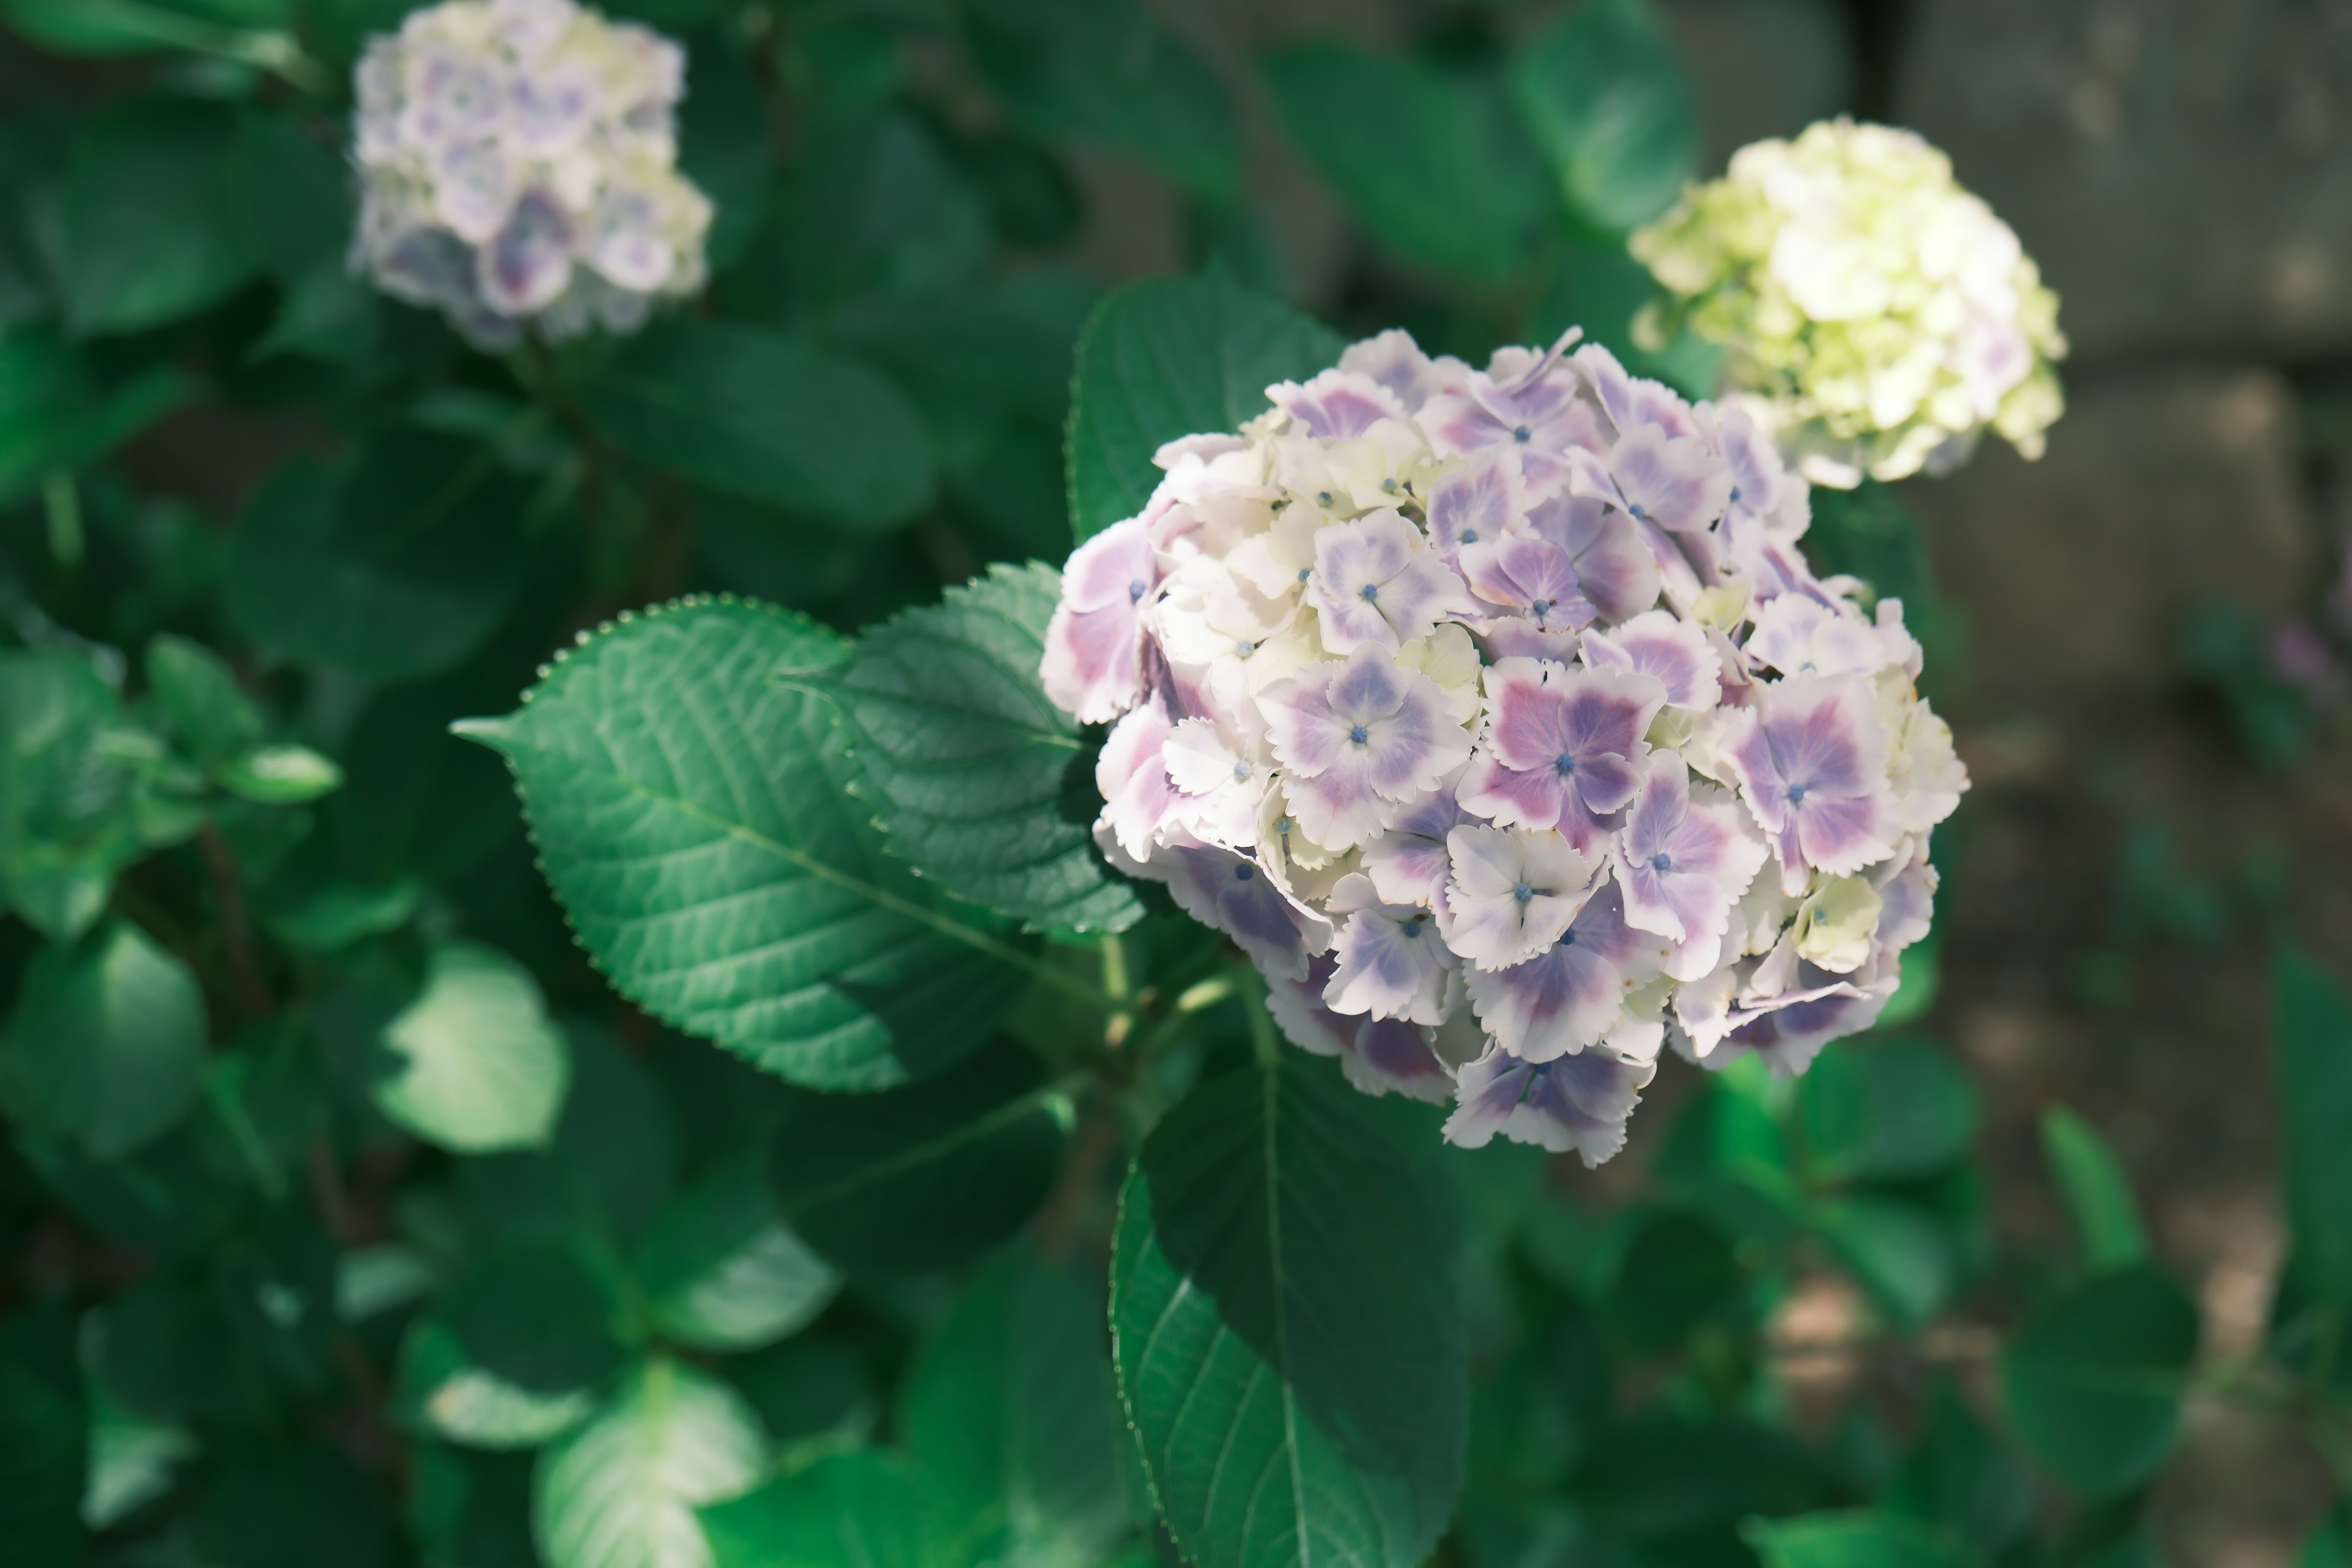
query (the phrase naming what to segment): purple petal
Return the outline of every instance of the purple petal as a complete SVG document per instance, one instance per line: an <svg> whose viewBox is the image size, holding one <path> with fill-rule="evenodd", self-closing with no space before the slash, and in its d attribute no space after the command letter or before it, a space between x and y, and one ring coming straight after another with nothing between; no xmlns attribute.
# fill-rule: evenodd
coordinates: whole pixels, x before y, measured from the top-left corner
<svg viewBox="0 0 2352 1568"><path fill-rule="evenodd" d="M1457 1109L1445 1124L1444 1136L1460 1147L1481 1148L1498 1132L1510 1141L1538 1145L1556 1152L1576 1150L1588 1166L1599 1164L1623 1148L1626 1121L1654 1070L1654 1063L1630 1064L1605 1053L1591 1053L1538 1065L1520 1060L1499 1047L1462 1068L1456 1079Z"/></svg>
<svg viewBox="0 0 2352 1568"><path fill-rule="evenodd" d="M1518 456L1510 450L1497 450L1486 458L1449 470L1432 485L1425 508L1431 535L1442 558L1454 561L1462 546L1499 540L1517 528L1528 512Z"/></svg>
<svg viewBox="0 0 2352 1568"><path fill-rule="evenodd" d="M1326 439L1352 439L1362 435L1382 418L1403 419L1408 412L1396 395L1369 377L1336 368L1319 374L1306 384L1284 382L1266 388L1267 398L1286 412L1307 436Z"/></svg>
<svg viewBox="0 0 2352 1568"><path fill-rule="evenodd" d="M1361 1092L1377 1095L1391 1092L1433 1103L1443 1103L1454 1091L1454 1075L1432 1046L1430 1029L1406 1021L1373 1018L1361 1021L1341 1062L1349 1082Z"/></svg>
<svg viewBox="0 0 2352 1568"><path fill-rule="evenodd" d="M1719 699L1720 660L1701 628L1664 610L1644 612L1610 632L1590 631L1581 642L1581 657L1588 667L1598 670L1644 673L1664 686L1668 706L1702 710L1714 709Z"/></svg>
<svg viewBox="0 0 2352 1568"><path fill-rule="evenodd" d="M1444 788L1397 816L1379 837L1363 848L1362 867L1384 901L1402 904L1430 904L1445 883L1448 868L1445 836L1465 818L1451 787Z"/></svg>
<svg viewBox="0 0 2352 1568"><path fill-rule="evenodd" d="M1351 913L1339 931L1335 950L1339 963L1325 992L1325 1003L1339 1013L1402 1019L1433 1026L1444 1021L1444 977L1454 956L1444 947L1429 911L1397 906L1378 906Z"/></svg>
<svg viewBox="0 0 2352 1568"><path fill-rule="evenodd" d="M1529 516L1530 530L1567 550L1578 574L1580 589L1606 620L1618 623L1647 610L1656 603L1662 586L1657 561L1631 518L1601 501L1564 493L1537 507Z"/></svg>
<svg viewBox="0 0 2352 1568"><path fill-rule="evenodd" d="M1458 787L1459 803L1465 811L1501 826L1549 830L1557 825L1568 793L1563 777L1549 764L1535 770L1515 770L1495 755L1475 757Z"/></svg>

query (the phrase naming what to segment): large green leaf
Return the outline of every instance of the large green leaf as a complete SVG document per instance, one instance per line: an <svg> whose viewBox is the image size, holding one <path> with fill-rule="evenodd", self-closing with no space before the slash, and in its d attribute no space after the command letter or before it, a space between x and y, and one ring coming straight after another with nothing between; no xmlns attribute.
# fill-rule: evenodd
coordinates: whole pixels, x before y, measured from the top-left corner
<svg viewBox="0 0 2352 1568"><path fill-rule="evenodd" d="M2319 1299L2339 1307L2352 1307L2352 1006L2339 987L2306 958L2290 949L2279 953L2273 980L2274 1048L2284 1150L2285 1202L2298 1270Z"/></svg>
<svg viewBox="0 0 2352 1568"><path fill-rule="evenodd" d="M2002 1352L2001 1385L2014 1427L2032 1453L2056 1476L2088 1494L2115 1493L2143 1480L2162 1463L2176 1438L2187 1371L2197 1348L2199 1323L2196 1307L2178 1285L2150 1268L2134 1268L2094 1279L2055 1300L2026 1324Z"/></svg>
<svg viewBox="0 0 2352 1568"><path fill-rule="evenodd" d="M77 1568L87 1557L88 1541L81 1516L87 1461L85 1397L76 1363L69 1321L60 1310L36 1309L0 1324L0 1568Z"/></svg>
<svg viewBox="0 0 2352 1568"><path fill-rule="evenodd" d="M694 1510L740 1495L758 1482L763 1465L765 1441L753 1414L728 1386L682 1363L656 1359L634 1374L595 1418L541 1457L533 1484L534 1536L550 1568L709 1568L714 1557Z"/></svg>
<svg viewBox="0 0 2352 1568"><path fill-rule="evenodd" d="M518 521L531 498L529 481L502 468L492 448L457 437L417 430L393 430L373 439L358 460L325 464L305 458L289 463L254 500L236 534L228 589L230 609L258 645L273 653L389 680L427 675L459 663L494 630L520 588L525 541Z"/></svg>
<svg viewBox="0 0 2352 1568"><path fill-rule="evenodd" d="M838 1274L780 1221L759 1153L750 1149L719 1163L703 1180L664 1208L636 1248L634 1268L656 1329L673 1341L697 1348L728 1351L753 1350L803 1327L830 1302L840 1284Z"/></svg>
<svg viewBox="0 0 2352 1568"><path fill-rule="evenodd" d="M924 427L904 397L886 377L857 362L822 353L775 332L737 326L677 321L652 328L593 373L583 390L583 405L599 434L633 458L699 484L845 528L872 531L895 527L911 519L930 499L934 478Z"/></svg>
<svg viewBox="0 0 2352 1568"><path fill-rule="evenodd" d="M1204 195L1228 195L1239 185L1239 142L1227 96L1212 70L1157 20L1143 0L980 0L969 9L973 57L1017 124L1045 137L1071 135L1132 155Z"/></svg>
<svg viewBox="0 0 2352 1568"><path fill-rule="evenodd" d="M28 495L55 475L69 474L101 457L192 395L194 380L172 365L150 367L112 384L102 383L78 351L48 322L24 322L0 331L0 502Z"/></svg>
<svg viewBox="0 0 2352 1568"><path fill-rule="evenodd" d="M1353 1568L1410 1568L1423 1562L1444 1527L1462 1480L1466 1422L1466 1353L1454 1245L1440 1178L1402 1151L1359 1098L1298 1053L1284 1051L1276 1061L1209 1080L1159 1122L1123 1188L1112 1270L1112 1325L1121 1392L1162 1518L1189 1560L1208 1568L1346 1564Z"/></svg>
<svg viewBox="0 0 2352 1568"><path fill-rule="evenodd" d="M1799 1111L1813 1174L1827 1182L1900 1179L1927 1174L1964 1159L1978 1125L1977 1100L1971 1083L1941 1050L1917 1039L1895 1038L1827 1050L1799 1083Z"/></svg>
<svg viewBox="0 0 2352 1568"><path fill-rule="evenodd" d="M1549 204L1540 163L1510 114L1496 80L1420 59L1381 55L1341 43L1294 47L1269 58L1265 71L1275 107L1291 136L1381 244L1409 262L1484 281L1508 278L1528 263Z"/></svg>
<svg viewBox="0 0 2352 1568"><path fill-rule="evenodd" d="M774 1132L770 1171L787 1223L821 1253L846 1269L878 1273L922 1271L961 1265L1021 1226L1043 1201L1061 1160L1071 1109L1066 1089L1045 1079L1042 1064L1025 1048L1002 1038L959 1063L904 1089L851 1099L801 1093L792 1096Z"/></svg>
<svg viewBox="0 0 2352 1568"><path fill-rule="evenodd" d="M1100 1279L1086 1284L1062 1268L1015 1252L977 1276L918 1356L902 1391L899 1431L921 1468L928 1496L967 1559L1040 1567L1094 1563L1129 1527L1129 1510L1120 1478L1120 1432L1104 1331Z"/></svg>
<svg viewBox="0 0 2352 1568"><path fill-rule="evenodd" d="M1088 829L1098 802L1088 752L1076 724L1045 697L1038 674L1045 627L1059 596L1059 575L1047 566L999 566L964 587L950 589L940 605L908 611L859 637L852 659L826 687L848 717L853 750L892 850L950 893L1024 922L1026 929L1124 930L1142 915L1132 887L1109 873Z"/></svg>
<svg viewBox="0 0 2352 1568"><path fill-rule="evenodd" d="M579 1425L597 1409L596 1391L590 1385L549 1392L523 1386L473 1361L457 1337L438 1320L425 1317L413 1323L403 1345L394 1396L408 1422L460 1444L488 1449L533 1449Z"/></svg>
<svg viewBox="0 0 2352 1568"><path fill-rule="evenodd" d="M130 100L89 121L74 141L58 204L52 269L63 293L67 323L77 335L139 331L167 323L219 301L254 275L257 264L234 214L236 118L225 106L186 98L159 97Z"/></svg>
<svg viewBox="0 0 2352 1568"><path fill-rule="evenodd" d="M438 1300L434 1314L413 1322L401 1349L395 1403L406 1422L469 1447L494 1449L533 1447L576 1426L597 1410L602 1391L628 1353L621 1279L597 1251L578 1237L552 1234L498 1247L474 1261Z"/></svg>
<svg viewBox="0 0 2352 1568"><path fill-rule="evenodd" d="M1768 1568L1963 1568L1966 1560L1952 1541L1940 1531L1900 1514L1864 1509L1801 1516L1780 1521L1755 1521L1744 1532Z"/></svg>
<svg viewBox="0 0 2352 1568"><path fill-rule="evenodd" d="M1073 529L1080 541L1141 511L1160 476L1150 459L1160 445L1189 434L1229 431L1266 410L1265 389L1278 381L1307 378L1336 363L1345 344L1333 331L1281 302L1251 293L1220 272L1201 277L1149 280L1116 291L1097 304L1080 338L1067 441L1067 462Z"/></svg>
<svg viewBox="0 0 2352 1568"><path fill-rule="evenodd" d="M1944 1527L1980 1559L1990 1560L2031 1529L2035 1510L2032 1485L2011 1453L1951 1386L1937 1386L1914 1446L1891 1478L1883 1499L1885 1507Z"/></svg>
<svg viewBox="0 0 2352 1568"><path fill-rule="evenodd" d="M933 895L884 850L846 791L856 775L824 700L782 679L821 675L845 659L846 644L806 618L752 603L702 599L629 616L561 659L514 715L457 726L509 758L549 880L593 959L626 996L666 1021L712 1038L793 1081L831 1089L883 1089L938 1068L977 1046L1022 984L1021 951L939 910Z"/></svg>
<svg viewBox="0 0 2352 1568"><path fill-rule="evenodd" d="M2116 1157L2094 1127L2062 1104L2045 1107L2040 1125L2043 1154L2071 1215L2089 1272L2102 1273L2146 1261L2149 1247L2127 1177Z"/></svg>
<svg viewBox="0 0 2352 1568"><path fill-rule="evenodd" d="M1694 92L1669 37L1647 0L1585 0L1514 57L1510 94L1521 118L1554 170L1568 205L1590 225L1604 232L1623 233L1665 211L1697 171L1699 123Z"/></svg>
<svg viewBox="0 0 2352 1568"><path fill-rule="evenodd" d="M0 1047L0 1096L16 1117L70 1138L95 1158L116 1159L151 1141L183 1118L202 1093L205 1079L206 1027L202 991L186 965L133 925L115 921L72 946L43 948L29 965Z"/></svg>
<svg viewBox="0 0 2352 1568"><path fill-rule="evenodd" d="M469 942L449 942L430 952L423 991L383 1027L382 1041L392 1058L388 1073L371 1085L374 1103L392 1121L428 1142L459 1152L478 1153L545 1144L562 1108L570 1075L565 1038L547 1016L542 995L529 971L497 950Z"/></svg>
<svg viewBox="0 0 2352 1568"><path fill-rule="evenodd" d="M952 1562L981 1561L942 1556L924 1483L902 1458L883 1451L866 1449L835 1454L735 1500L703 1509L700 1515L713 1568L929 1568Z"/></svg>

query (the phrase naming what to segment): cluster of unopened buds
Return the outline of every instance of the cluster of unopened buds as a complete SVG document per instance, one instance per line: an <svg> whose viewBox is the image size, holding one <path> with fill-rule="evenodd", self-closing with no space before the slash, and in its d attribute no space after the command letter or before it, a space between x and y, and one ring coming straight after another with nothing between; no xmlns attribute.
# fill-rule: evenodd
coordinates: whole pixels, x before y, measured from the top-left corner
<svg viewBox="0 0 2352 1568"><path fill-rule="evenodd" d="M1800 552L1810 493L1748 417L1631 376L1601 347L1501 350L1482 372L1391 331L1351 347L1333 371L1267 389L1271 407L1235 433L1187 436L1158 452L1164 476L1143 511L1087 541L1069 560L1041 672L1050 696L1083 721L1112 724L1099 758L1097 843L1121 870L1164 883L1183 910L1228 935L1265 975L1272 1014L1295 1044L1338 1057L1359 1089L1454 1102L1447 1137L1475 1147L1499 1134L1599 1162L1622 1147L1626 1120L1666 1044L1712 1067L1752 1051L1780 1072L1801 1071L1826 1041L1869 1026L1898 985L1900 952L1927 931L1935 885L1927 837L1967 787L1948 729L1916 692L1922 655L1893 599L1864 612L1853 580L1816 578Z"/></svg>
<svg viewBox="0 0 2352 1568"><path fill-rule="evenodd" d="M509 347L527 328L552 342L600 327L622 332L641 325L657 300L691 294L702 286L710 202L677 172L674 110L684 91L684 53L673 43L635 24L615 24L567 0L454 0L410 14L397 34L373 39L358 68L355 156L362 180L362 211L351 263L394 297L444 312L460 333L482 348Z"/></svg>
<svg viewBox="0 0 2352 1568"><path fill-rule="evenodd" d="M1948 158L1911 132L1841 120L1814 125L1792 141L1764 140L1739 150L1724 178L1691 187L1676 208L1633 237L1630 247L1670 295L1637 324L1643 342L1658 346L1685 326L1723 347L1725 398L1740 402L1811 481L1850 489L1865 475L1883 480L1948 470L1967 458L1989 427L2033 458L2064 404L2053 363L2067 352L2056 322L2057 301L2009 226L1956 182Z"/></svg>

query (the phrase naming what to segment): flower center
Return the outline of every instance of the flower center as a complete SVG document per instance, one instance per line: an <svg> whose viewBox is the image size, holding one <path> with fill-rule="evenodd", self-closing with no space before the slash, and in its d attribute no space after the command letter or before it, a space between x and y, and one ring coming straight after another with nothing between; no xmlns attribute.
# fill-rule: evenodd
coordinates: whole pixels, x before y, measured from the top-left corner
<svg viewBox="0 0 2352 1568"><path fill-rule="evenodd" d="M1233 776L1237 780L1246 780L1250 775L1250 764L1245 761L1235 761L1233 769Z"/></svg>
<svg viewBox="0 0 2352 1568"><path fill-rule="evenodd" d="M1368 743L1369 732L1366 725L1360 723L1351 727L1349 737L1352 742L1360 745Z"/></svg>
<svg viewBox="0 0 2352 1568"><path fill-rule="evenodd" d="M1291 830L1291 821L1286 816L1277 817L1274 827L1278 835L1286 837Z"/></svg>
<svg viewBox="0 0 2352 1568"><path fill-rule="evenodd" d="M1479 535L1475 530L1465 528L1460 535L1460 542L1465 545L1475 542L1479 539Z"/></svg>
<svg viewBox="0 0 2352 1568"><path fill-rule="evenodd" d="M1140 579L1131 581L1129 590L1131 602L1138 602L1148 591L1148 584Z"/></svg>
<svg viewBox="0 0 2352 1568"><path fill-rule="evenodd" d="M1382 492L1393 495L1398 491L1398 483L1393 478L1384 479L1381 483Z"/></svg>
<svg viewBox="0 0 2352 1568"><path fill-rule="evenodd" d="M1523 444L1529 442L1531 438L1531 430L1527 425L1521 424L1515 427L1512 434L1516 442Z"/></svg>
<svg viewBox="0 0 2352 1568"><path fill-rule="evenodd" d="M1366 584L1360 591L1360 598L1369 603L1377 602L1378 595L1378 584Z"/></svg>
<svg viewBox="0 0 2352 1568"><path fill-rule="evenodd" d="M1312 575L1312 567L1303 567L1298 570L1297 580L1302 584L1307 582Z"/></svg>
<svg viewBox="0 0 2352 1568"><path fill-rule="evenodd" d="M1553 601L1547 599L1538 599L1531 602L1530 610L1534 616L1539 620L1543 619L1553 606Z"/></svg>
<svg viewBox="0 0 2352 1568"><path fill-rule="evenodd" d="M1318 500L1319 505L1327 508L1332 505L1334 498L1332 492L1327 489L1318 491Z"/></svg>
<svg viewBox="0 0 2352 1568"><path fill-rule="evenodd" d="M1559 945L1562 947L1574 947L1577 943L1577 933L1572 928L1563 933L1559 940Z"/></svg>
<svg viewBox="0 0 2352 1568"><path fill-rule="evenodd" d="M1637 502L1629 502L1630 514L1637 521L1648 521L1647 512L1643 506Z"/></svg>
<svg viewBox="0 0 2352 1568"><path fill-rule="evenodd" d="M1534 890L1530 885L1525 881L1521 881L1513 888L1513 895L1518 903L1525 904L1529 902L1534 895Z"/></svg>
<svg viewBox="0 0 2352 1568"><path fill-rule="evenodd" d="M1654 870L1660 873L1668 872L1672 868L1673 862L1669 854L1661 850L1652 858L1651 866Z"/></svg>
<svg viewBox="0 0 2352 1568"><path fill-rule="evenodd" d="M1789 803L1793 805L1801 804L1808 794L1806 786L1801 784L1790 784L1786 793Z"/></svg>
<svg viewBox="0 0 2352 1568"><path fill-rule="evenodd" d="M1402 934L1409 939L1416 939L1422 934L1423 923L1429 918L1424 914L1416 914L1402 925Z"/></svg>
<svg viewBox="0 0 2352 1568"><path fill-rule="evenodd" d="M1573 773L1576 766L1575 760L1572 755L1563 752L1556 760L1556 769L1558 773L1564 777Z"/></svg>
<svg viewBox="0 0 2352 1568"><path fill-rule="evenodd" d="M1740 488L1735 485L1728 493L1727 501L1734 504L1738 503L1741 500L1742 493Z"/></svg>
<svg viewBox="0 0 2352 1568"><path fill-rule="evenodd" d="M1255 868L1249 864L1244 862L1236 865L1234 868L1234 880L1242 882L1246 882L1252 879L1255 874Z"/></svg>

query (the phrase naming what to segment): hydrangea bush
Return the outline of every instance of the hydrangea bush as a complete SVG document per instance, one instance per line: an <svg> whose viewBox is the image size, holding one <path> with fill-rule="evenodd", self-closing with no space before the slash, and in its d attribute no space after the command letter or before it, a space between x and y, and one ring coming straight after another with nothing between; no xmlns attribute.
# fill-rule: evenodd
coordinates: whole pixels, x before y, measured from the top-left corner
<svg viewBox="0 0 2352 1568"><path fill-rule="evenodd" d="M2162 1476L2191 1400L2240 1396L2323 1453L2346 1452L2350 1005L2309 962L2278 959L2274 1034L2292 1246L2263 1352L2200 1360L2198 1305L2157 1263L2123 1169L2088 1121L2049 1108L2043 1167L1979 1158L2017 1140L1937 1042L1937 867L1966 879L1964 775L1917 680L1961 692L1915 523L1888 487L1815 489L1688 333L1654 353L1629 330L1651 281L1622 244L1697 174L1696 94L1643 0L1451 9L1441 40L1403 53L1301 43L1262 62L1279 121L1383 257L1348 292L1362 343L1286 303L1220 75L1137 0L959 0L953 6L561 0L0 0L0 73L45 95L0 121L0 1560L52 1568L1538 1568L1538 1564L2118 1568L2156 1551ZM1078 161L1140 161L1183 191L1202 252L1176 274L1108 289ZM2066 1238L1994 1225L2013 1208L2068 1214ZM1709 1070L1675 1074L1625 1116L1669 1049Z"/></svg>
<svg viewBox="0 0 2352 1568"><path fill-rule="evenodd" d="M1955 181L1948 156L1908 131L1842 120L1815 124L1791 141L1766 140L1739 150L1726 177L1692 187L1671 211L1632 237L1631 248L1668 292L1669 302L1653 308L1642 330L1654 344L1685 326L1725 348L1724 385L1814 482L1850 488L1864 475L1883 481L1949 469L1965 460L1989 428L2033 458L2064 405L2054 366L2066 352L2053 296L2011 228Z"/></svg>
<svg viewBox="0 0 2352 1568"><path fill-rule="evenodd" d="M674 43L636 24L616 24L568 0L450 0L410 14L396 33L373 41L357 68L354 156L363 192L351 263L394 298L441 310L467 339L488 349L509 346L526 330L555 342L590 331L633 331L659 300L691 296L704 282L703 239L713 211L708 198L676 170L675 108L685 89L685 53Z"/></svg>
<svg viewBox="0 0 2352 1568"><path fill-rule="evenodd" d="M1753 1052L1780 1073L1801 1071L1826 1041L1869 1027L1900 983L1900 953L1927 932L1936 882L1927 837L1968 787L1947 727L1916 694L1922 653L1894 598L1864 611L1852 579L1819 579L1801 555L1809 495L1748 417L1633 376L1602 347L1501 350L1481 372L1391 331L1349 348L1332 371L1267 388L1268 409L1233 433L1187 436L1159 449L1162 479L1144 510L1085 542L1071 558L1042 660L1044 689L1068 713L1111 729L1097 768L1100 847L1126 872L1163 882L1184 910L1231 936L1265 975L1275 1016L1296 1045L1340 1058L1358 1088L1456 1102L1447 1138L1475 1147L1498 1133L1598 1163L1623 1146L1625 1121L1665 1044L1712 1067Z"/></svg>

